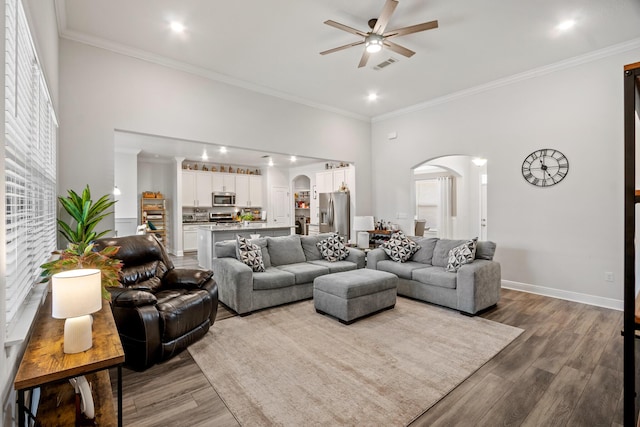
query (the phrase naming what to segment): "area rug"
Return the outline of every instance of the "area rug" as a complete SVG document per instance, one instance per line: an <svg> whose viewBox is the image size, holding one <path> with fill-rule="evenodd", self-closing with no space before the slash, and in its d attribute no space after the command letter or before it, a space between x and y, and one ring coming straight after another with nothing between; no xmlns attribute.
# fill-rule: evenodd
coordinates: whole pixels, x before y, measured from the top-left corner
<svg viewBox="0 0 640 427"><path fill-rule="evenodd" d="M243 426L379 425L392 426L406 425L419 416L499 352L520 334L523 330L477 317L466 317L454 311L399 297L395 308L368 317L349 325L344 325L332 318L316 313L311 300L261 311L245 317L235 317L216 322L205 337L189 347L189 352L231 412Z"/></svg>

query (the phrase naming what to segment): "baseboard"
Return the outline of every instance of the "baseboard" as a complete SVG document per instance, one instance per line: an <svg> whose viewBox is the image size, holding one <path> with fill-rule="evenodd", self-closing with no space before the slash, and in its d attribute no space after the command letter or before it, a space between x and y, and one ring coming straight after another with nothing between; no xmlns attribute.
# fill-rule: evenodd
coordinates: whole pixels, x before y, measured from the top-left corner
<svg viewBox="0 0 640 427"><path fill-rule="evenodd" d="M617 310L623 312L624 302L620 300L580 293L562 290L529 284L506 280L502 280L502 287L504 288L516 290L566 300Z"/></svg>

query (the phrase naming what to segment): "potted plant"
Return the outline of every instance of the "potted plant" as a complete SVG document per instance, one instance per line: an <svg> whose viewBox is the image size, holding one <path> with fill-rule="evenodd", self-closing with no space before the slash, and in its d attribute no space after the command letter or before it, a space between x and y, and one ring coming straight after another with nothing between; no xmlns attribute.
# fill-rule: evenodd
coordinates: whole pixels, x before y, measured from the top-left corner
<svg viewBox="0 0 640 427"><path fill-rule="evenodd" d="M248 226L250 221L254 221L254 217L252 213L244 213L240 218L243 222L244 226Z"/></svg>
<svg viewBox="0 0 640 427"><path fill-rule="evenodd" d="M43 282L48 281L53 274L64 271L81 268L95 268L101 270L102 284L102 295L104 299L110 300L110 294L105 287L120 287L118 279L123 264L120 260L113 258L120 247L107 247L98 252L93 250L93 241L103 236L111 230L106 230L96 234L94 230L101 220L113 212L105 212L116 203L108 199L108 195L103 196L94 203L91 199L90 187L86 186L81 195L72 190L68 190L68 197L59 196L58 200L67 213L71 216L73 222L69 224L60 219L57 221L60 233L69 243L66 249L52 253L58 258L41 265Z"/></svg>

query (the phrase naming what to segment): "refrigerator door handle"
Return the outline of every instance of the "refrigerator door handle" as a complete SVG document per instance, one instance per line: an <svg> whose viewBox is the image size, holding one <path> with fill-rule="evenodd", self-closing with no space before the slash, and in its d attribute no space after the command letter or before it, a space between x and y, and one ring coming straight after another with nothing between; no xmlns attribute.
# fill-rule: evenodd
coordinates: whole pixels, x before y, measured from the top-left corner
<svg viewBox="0 0 640 427"><path fill-rule="evenodd" d="M330 226L333 226L334 218L334 203L333 198L330 198L329 200L328 215L327 221Z"/></svg>

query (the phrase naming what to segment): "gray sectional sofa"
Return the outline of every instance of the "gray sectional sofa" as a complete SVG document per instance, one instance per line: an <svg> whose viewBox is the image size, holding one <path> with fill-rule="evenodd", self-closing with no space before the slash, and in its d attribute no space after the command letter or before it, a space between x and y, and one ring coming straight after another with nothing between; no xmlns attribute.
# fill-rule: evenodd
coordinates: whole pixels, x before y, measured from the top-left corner
<svg viewBox="0 0 640 427"><path fill-rule="evenodd" d="M241 315L260 309L300 300L313 298L313 280L317 277L327 274L363 268L365 264L365 253L357 249L349 248L349 256L343 261L330 262L323 259L316 243L331 235L327 233L314 236L303 236L295 235L279 237L269 237L252 240L252 243L260 245L266 272L253 272L251 268L236 258L236 242L232 240L215 243L216 256L213 260L212 268L218 288L219 301Z"/></svg>
<svg viewBox="0 0 640 427"><path fill-rule="evenodd" d="M409 237L422 247L406 263L395 262L380 248L370 251L367 256L367 268L393 273L399 277L397 294L455 309L463 313L472 315L497 303L500 297L501 281L501 271L499 262L493 261L496 246L494 242L482 241L478 242L474 261L461 266L456 273L446 271L449 251L466 240L457 240L417 237Z"/></svg>

